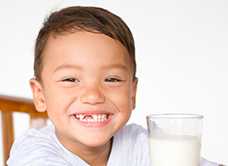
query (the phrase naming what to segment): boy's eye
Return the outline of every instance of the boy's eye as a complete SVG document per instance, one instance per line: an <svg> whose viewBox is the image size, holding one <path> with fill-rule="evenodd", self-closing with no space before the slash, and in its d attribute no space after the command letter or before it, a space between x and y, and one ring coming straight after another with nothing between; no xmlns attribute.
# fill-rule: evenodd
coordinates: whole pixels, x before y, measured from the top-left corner
<svg viewBox="0 0 228 166"><path fill-rule="evenodd" d="M121 82L122 80L118 78L107 78L106 77L105 82Z"/></svg>
<svg viewBox="0 0 228 166"><path fill-rule="evenodd" d="M66 82L79 82L79 80L75 78L65 78L61 81Z"/></svg>

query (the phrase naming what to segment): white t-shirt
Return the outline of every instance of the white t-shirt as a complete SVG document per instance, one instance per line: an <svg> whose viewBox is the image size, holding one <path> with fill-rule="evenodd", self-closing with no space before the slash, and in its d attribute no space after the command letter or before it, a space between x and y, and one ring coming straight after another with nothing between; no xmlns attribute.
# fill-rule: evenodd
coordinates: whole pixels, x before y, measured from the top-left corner
<svg viewBox="0 0 228 166"><path fill-rule="evenodd" d="M79 158L79 157L68 150L59 142L55 134L53 125L50 125L46 127L41 129L29 129L23 136L16 139L12 147L9 160L7 162L8 166L89 166L86 162ZM124 127L114 136L112 147L107 166L150 166L149 153L147 134L146 130L140 126L135 124L131 124ZM201 166L218 166L217 164L201 159Z"/></svg>

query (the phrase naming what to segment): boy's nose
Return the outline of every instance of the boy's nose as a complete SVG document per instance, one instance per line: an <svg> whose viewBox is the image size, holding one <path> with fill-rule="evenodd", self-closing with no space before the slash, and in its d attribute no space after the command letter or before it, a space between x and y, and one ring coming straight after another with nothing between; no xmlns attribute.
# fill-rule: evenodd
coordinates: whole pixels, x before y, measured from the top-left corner
<svg viewBox="0 0 228 166"><path fill-rule="evenodd" d="M98 87L94 87L96 88L89 88L88 90L88 88L84 91L80 97L80 101L83 103L88 104L93 104L91 105L97 104L104 103L105 99L104 95Z"/></svg>

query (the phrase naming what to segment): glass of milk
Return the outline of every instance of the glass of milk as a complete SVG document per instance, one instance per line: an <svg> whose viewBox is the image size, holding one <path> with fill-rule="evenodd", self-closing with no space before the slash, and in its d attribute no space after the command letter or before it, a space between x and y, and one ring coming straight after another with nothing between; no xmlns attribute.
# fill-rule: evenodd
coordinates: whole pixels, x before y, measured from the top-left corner
<svg viewBox="0 0 228 166"><path fill-rule="evenodd" d="M173 114L152 114L147 117L147 123L149 135L150 151L151 162L152 166L199 166L200 164L201 135L202 131L202 122L203 116L194 114L177 114L171 113Z"/></svg>

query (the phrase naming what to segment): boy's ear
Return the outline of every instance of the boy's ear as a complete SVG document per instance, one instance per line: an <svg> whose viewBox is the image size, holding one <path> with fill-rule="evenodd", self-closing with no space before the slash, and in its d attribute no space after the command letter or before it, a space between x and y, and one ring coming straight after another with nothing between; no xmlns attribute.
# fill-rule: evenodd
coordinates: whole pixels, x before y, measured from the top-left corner
<svg viewBox="0 0 228 166"><path fill-rule="evenodd" d="M44 95L43 88L40 82L33 78L33 79L30 80L30 86L32 91L33 97L33 101L36 108L38 112L45 112L47 108Z"/></svg>
<svg viewBox="0 0 228 166"><path fill-rule="evenodd" d="M138 78L136 76L133 81L133 85L132 89L133 87L132 92L132 109L134 110L136 106L136 95L138 82Z"/></svg>

